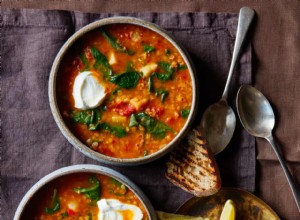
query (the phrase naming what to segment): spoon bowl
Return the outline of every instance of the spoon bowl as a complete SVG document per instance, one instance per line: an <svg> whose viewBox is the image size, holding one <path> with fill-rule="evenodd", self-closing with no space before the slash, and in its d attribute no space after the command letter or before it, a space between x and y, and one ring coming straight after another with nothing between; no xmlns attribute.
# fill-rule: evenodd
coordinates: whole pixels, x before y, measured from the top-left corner
<svg viewBox="0 0 300 220"><path fill-rule="evenodd" d="M282 167L292 191L294 197L299 211L300 213L300 193L299 188L295 182L291 174L281 153L278 145L272 135L272 131L274 127L275 123L275 116L272 108L269 102L265 96L255 88L248 85L242 85L238 92L236 103L238 114L241 122L245 129L252 135L258 137L265 138L271 145Z"/></svg>
<svg viewBox="0 0 300 220"><path fill-rule="evenodd" d="M204 134L211 150L211 153L216 154L220 153L224 148L224 146L227 146L231 139L233 135L235 129L236 123L236 119L235 114L231 107L227 103L227 102L221 99L220 101L208 107L204 113L200 125L203 128L210 128L208 129L203 129Z"/></svg>
<svg viewBox="0 0 300 220"><path fill-rule="evenodd" d="M275 116L272 108L268 100L264 96L264 95L253 87L248 85L244 85L238 90L237 101L237 106L238 112L241 122L244 127L250 134L254 136L263 138L271 136L271 132L274 127L275 123Z"/></svg>

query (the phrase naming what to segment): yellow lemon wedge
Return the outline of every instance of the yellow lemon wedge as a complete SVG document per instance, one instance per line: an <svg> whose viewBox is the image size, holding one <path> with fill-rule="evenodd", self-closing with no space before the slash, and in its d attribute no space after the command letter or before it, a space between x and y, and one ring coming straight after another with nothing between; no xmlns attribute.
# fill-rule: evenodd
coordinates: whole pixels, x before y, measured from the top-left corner
<svg viewBox="0 0 300 220"><path fill-rule="evenodd" d="M235 206L233 201L231 200L227 200L222 211L220 218L220 220L235 220Z"/></svg>

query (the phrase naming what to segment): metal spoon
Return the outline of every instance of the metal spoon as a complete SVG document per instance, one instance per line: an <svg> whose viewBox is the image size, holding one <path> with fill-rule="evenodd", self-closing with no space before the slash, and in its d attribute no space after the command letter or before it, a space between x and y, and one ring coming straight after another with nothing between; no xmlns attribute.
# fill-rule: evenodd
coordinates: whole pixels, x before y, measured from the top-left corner
<svg viewBox="0 0 300 220"><path fill-rule="evenodd" d="M280 163L287 178L289 184L292 190L299 212L300 212L300 192L290 173L280 152L279 148L274 139L272 135L272 131L274 127L275 123L275 118L274 113L270 104L263 94L257 90L253 87L246 85L244 85L239 89L236 102L238 114L241 122L245 129L253 136L258 137L264 138L271 144L274 151L279 160Z"/></svg>
<svg viewBox="0 0 300 220"><path fill-rule="evenodd" d="M232 76L234 68L236 64L239 53L247 32L255 14L255 13L252 9L247 7L244 7L240 9L238 24L237 33L233 53L232 59L229 72L224 91L220 100L220 101L208 107L205 111L202 117L200 124L200 129L202 130L211 152L214 154L221 152L227 146L233 135L235 128L236 122L236 118L234 113L231 107L227 104L228 90L229 86Z"/></svg>

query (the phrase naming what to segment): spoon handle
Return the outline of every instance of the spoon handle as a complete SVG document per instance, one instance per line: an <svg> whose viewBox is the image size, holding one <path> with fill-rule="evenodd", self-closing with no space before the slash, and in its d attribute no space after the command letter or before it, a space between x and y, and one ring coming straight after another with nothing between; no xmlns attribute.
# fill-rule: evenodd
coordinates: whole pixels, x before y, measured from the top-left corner
<svg viewBox="0 0 300 220"><path fill-rule="evenodd" d="M224 91L222 95L222 99L225 101L227 100L228 92L229 85L231 80L234 68L236 64L237 59L240 52L241 47L243 43L247 32L254 17L255 13L253 9L246 7L244 7L240 9L236 38L233 51L232 59L229 72Z"/></svg>
<svg viewBox="0 0 300 220"><path fill-rule="evenodd" d="M272 146L272 147L275 152L276 156L277 156L280 163L287 178L288 182L290 186L299 211L300 213L300 193L299 188L296 184L287 166L286 167L286 163L283 158L279 150L279 148L273 137L274 136L271 136L266 138L268 141Z"/></svg>

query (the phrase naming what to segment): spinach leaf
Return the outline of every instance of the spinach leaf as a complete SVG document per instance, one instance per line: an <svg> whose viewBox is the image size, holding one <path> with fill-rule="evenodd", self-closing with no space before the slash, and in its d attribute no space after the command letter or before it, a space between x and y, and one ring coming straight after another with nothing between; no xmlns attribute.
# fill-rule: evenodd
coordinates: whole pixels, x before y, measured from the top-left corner
<svg viewBox="0 0 300 220"><path fill-rule="evenodd" d="M59 210L60 208L60 204L57 193L57 189L54 189L52 200L52 205L51 203L52 207L50 208L46 207L45 210L46 213L48 214L52 214Z"/></svg>
<svg viewBox="0 0 300 220"><path fill-rule="evenodd" d="M180 112L181 116L184 118L188 118L190 111L190 109L182 109Z"/></svg>
<svg viewBox="0 0 300 220"><path fill-rule="evenodd" d="M153 86L154 82L153 84L153 78L156 76L152 75L148 78L148 91L151 92L154 90L154 84Z"/></svg>
<svg viewBox="0 0 300 220"><path fill-rule="evenodd" d="M178 72L179 70L183 70L187 69L187 66L185 65L179 65L177 68Z"/></svg>
<svg viewBox="0 0 300 220"><path fill-rule="evenodd" d="M100 183L98 179L94 176L92 176L89 178L89 182L92 186L88 188L84 188L80 187L72 189L76 192L76 193L85 195L88 198L94 201L98 201L100 198L101 194Z"/></svg>
<svg viewBox="0 0 300 220"><path fill-rule="evenodd" d="M160 121L154 118L143 112L136 114L135 117L137 120L137 122L145 128L147 132L149 132L154 138L159 139L163 139L166 135L167 132L170 131L174 133L175 133L175 131L167 125Z"/></svg>
<svg viewBox="0 0 300 220"><path fill-rule="evenodd" d="M87 110L76 112L73 116L73 120L76 122L87 125L89 130L96 130L100 129L109 131L112 134L119 138L124 137L127 135L126 129L120 126L112 126L107 123L101 123L102 112L105 111L105 107L104 107L100 109L97 109Z"/></svg>
<svg viewBox="0 0 300 220"><path fill-rule="evenodd" d="M172 74L175 72L176 68L172 68L170 63L166 62L158 62L159 67L165 71L165 73Z"/></svg>
<svg viewBox="0 0 300 220"><path fill-rule="evenodd" d="M122 88L119 87L115 89L112 91L113 96L114 94L115 96L118 92L118 91L122 89Z"/></svg>
<svg viewBox="0 0 300 220"><path fill-rule="evenodd" d="M73 115L73 119L74 121L82 124L86 124L88 126L89 130L97 130L98 127L101 119L103 109L92 109L90 110L86 110L80 111L76 113Z"/></svg>
<svg viewBox="0 0 300 220"><path fill-rule="evenodd" d="M168 126L162 122L161 121L157 121L157 124L156 122L155 127L153 127L150 133L151 133L154 138L159 139L163 139L166 135L167 131L172 131L173 133L173 130Z"/></svg>
<svg viewBox="0 0 300 220"><path fill-rule="evenodd" d="M170 55L171 53L172 52L168 49L165 49L165 55Z"/></svg>
<svg viewBox="0 0 300 220"><path fill-rule="evenodd" d="M126 129L121 126L112 126L107 123L101 123L100 125L99 123L99 128L105 130L109 131L110 133L119 138L125 137L127 134Z"/></svg>
<svg viewBox="0 0 300 220"><path fill-rule="evenodd" d="M168 96L169 92L167 90L163 89L157 89L155 93L155 96L161 95L161 102L163 103L166 97Z"/></svg>
<svg viewBox="0 0 300 220"><path fill-rule="evenodd" d="M80 111L74 114L73 116L73 120L76 122L83 124L90 125L88 124L92 123L92 116L90 112L91 111L86 110L88 111Z"/></svg>
<svg viewBox="0 0 300 220"><path fill-rule="evenodd" d="M137 122L134 114L131 114L130 118L129 127L133 127L138 125L138 122Z"/></svg>
<svg viewBox="0 0 300 220"><path fill-rule="evenodd" d="M102 34L104 37L115 50L119 52L126 53L129 55L132 55L133 53L134 52L125 48L127 47L125 47L119 43L117 39L113 37L112 37L106 33L102 28L101 30L100 30Z"/></svg>
<svg viewBox="0 0 300 220"><path fill-rule="evenodd" d="M157 72L153 73L153 77L155 77L160 80L163 81L165 81L173 79L173 74L175 73L176 69L177 68L173 68L170 66L172 65L167 62L158 62L159 67L164 71L162 72Z"/></svg>
<svg viewBox="0 0 300 220"><path fill-rule="evenodd" d="M105 80L109 80L112 75L112 70L106 57L100 51L95 48L91 48L90 50L93 56L96 61L94 65L94 68L102 72Z"/></svg>
<svg viewBox="0 0 300 220"><path fill-rule="evenodd" d="M112 76L110 80L111 82L121 87L122 88L128 89L135 88L140 78L140 75L135 71L128 71L130 72L125 72L125 73Z"/></svg>
<svg viewBox="0 0 300 220"><path fill-rule="evenodd" d="M61 218L63 219L69 216L68 212L63 212L65 213L61 213Z"/></svg>
<svg viewBox="0 0 300 220"><path fill-rule="evenodd" d="M150 53L151 52L155 51L155 48L153 46L146 44L142 45L144 46L144 52Z"/></svg>

